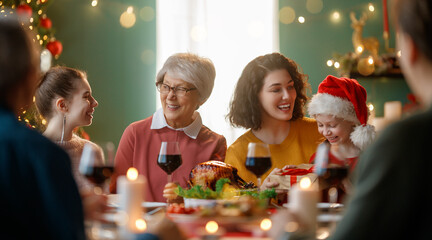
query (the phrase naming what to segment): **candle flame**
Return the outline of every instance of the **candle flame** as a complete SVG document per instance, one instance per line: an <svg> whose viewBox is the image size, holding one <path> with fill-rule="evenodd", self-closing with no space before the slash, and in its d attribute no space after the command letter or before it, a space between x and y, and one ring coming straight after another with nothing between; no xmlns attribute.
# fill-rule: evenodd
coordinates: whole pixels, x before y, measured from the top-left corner
<svg viewBox="0 0 432 240"><path fill-rule="evenodd" d="M135 222L135 224L138 230L141 231L145 231L147 229L147 225L145 221L142 219L137 219Z"/></svg>
<svg viewBox="0 0 432 240"><path fill-rule="evenodd" d="M219 227L217 223L214 221L210 221L206 224L205 228L208 233L213 234L217 232Z"/></svg>
<svg viewBox="0 0 432 240"><path fill-rule="evenodd" d="M311 184L311 181L309 177L303 177L300 181L300 188L302 189L306 189L310 188Z"/></svg>
<svg viewBox="0 0 432 240"><path fill-rule="evenodd" d="M357 53L359 53L359 54L363 52L363 46L358 46L356 49Z"/></svg>
<svg viewBox="0 0 432 240"><path fill-rule="evenodd" d="M374 64L374 61L371 55L368 59L368 63L371 65Z"/></svg>
<svg viewBox="0 0 432 240"><path fill-rule="evenodd" d="M260 228L265 231L267 231L271 229L272 225L272 223L270 219L266 218L262 220L260 224Z"/></svg>
<svg viewBox="0 0 432 240"><path fill-rule="evenodd" d="M138 177L138 172L136 168L129 168L126 175L127 175L127 179L133 181L135 181Z"/></svg>

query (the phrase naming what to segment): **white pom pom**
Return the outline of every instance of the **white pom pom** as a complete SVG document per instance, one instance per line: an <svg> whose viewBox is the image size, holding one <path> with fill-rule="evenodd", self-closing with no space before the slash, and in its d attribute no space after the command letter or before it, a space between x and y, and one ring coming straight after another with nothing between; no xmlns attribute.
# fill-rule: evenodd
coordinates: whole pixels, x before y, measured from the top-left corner
<svg viewBox="0 0 432 240"><path fill-rule="evenodd" d="M363 151L366 147L374 141L376 135L375 128L374 126L370 125L359 125L355 127L353 132L351 133L350 138L354 145L358 147L359 149Z"/></svg>

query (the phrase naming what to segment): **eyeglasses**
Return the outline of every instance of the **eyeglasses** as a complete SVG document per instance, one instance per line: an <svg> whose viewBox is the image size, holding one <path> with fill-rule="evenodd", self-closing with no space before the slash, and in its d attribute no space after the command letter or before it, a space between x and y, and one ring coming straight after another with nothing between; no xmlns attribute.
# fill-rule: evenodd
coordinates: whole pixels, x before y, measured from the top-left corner
<svg viewBox="0 0 432 240"><path fill-rule="evenodd" d="M175 95L180 97L185 96L186 93L193 90L196 90L196 88L192 88L176 87L171 87L168 85L163 83L159 83L155 86L157 86L157 90L162 94L169 94L169 93L172 89Z"/></svg>

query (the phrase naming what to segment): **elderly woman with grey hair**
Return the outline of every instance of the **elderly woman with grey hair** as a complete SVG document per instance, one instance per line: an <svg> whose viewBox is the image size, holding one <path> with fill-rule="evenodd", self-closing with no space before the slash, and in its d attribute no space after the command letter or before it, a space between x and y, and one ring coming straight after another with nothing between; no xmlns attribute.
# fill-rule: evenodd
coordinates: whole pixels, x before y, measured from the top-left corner
<svg viewBox="0 0 432 240"><path fill-rule="evenodd" d="M224 160L226 149L226 141L224 137L212 131L202 124L202 120L197 110L209 97L214 86L215 70L213 63L209 59L188 53L178 53L169 57L157 76L156 85L159 92L162 108L158 110L150 117L130 124L123 133L115 159L115 174L111 180L110 191L116 193L116 178L120 175L125 175L128 168L133 167L137 169L139 173L147 177L148 183L145 195L146 201L165 201L163 191L167 182L167 175L157 164L158 155L162 142L178 142L182 158L182 165L174 172L173 180L185 188L191 168L199 163L210 160Z"/></svg>

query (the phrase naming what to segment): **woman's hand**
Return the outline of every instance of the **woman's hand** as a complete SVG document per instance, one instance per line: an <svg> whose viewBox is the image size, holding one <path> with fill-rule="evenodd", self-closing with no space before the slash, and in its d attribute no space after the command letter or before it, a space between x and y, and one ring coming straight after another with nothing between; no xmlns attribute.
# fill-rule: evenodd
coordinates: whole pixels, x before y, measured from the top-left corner
<svg viewBox="0 0 432 240"><path fill-rule="evenodd" d="M174 203L183 202L183 201L182 197L178 196L175 192L174 190L178 188L178 187L177 183L170 182L172 183L167 183L163 191L163 197L166 198L169 203Z"/></svg>
<svg viewBox="0 0 432 240"><path fill-rule="evenodd" d="M92 220L96 220L103 221L102 215L108 210L107 201L107 196L105 195L98 195L91 191L84 191L86 192L81 192L82 204L83 202L84 215L85 219Z"/></svg>
<svg viewBox="0 0 432 240"><path fill-rule="evenodd" d="M278 168L274 168L272 171L263 182L260 188L261 190L270 189L279 186L279 183L274 181L271 181L270 176L273 175L277 175L281 174L283 170Z"/></svg>

